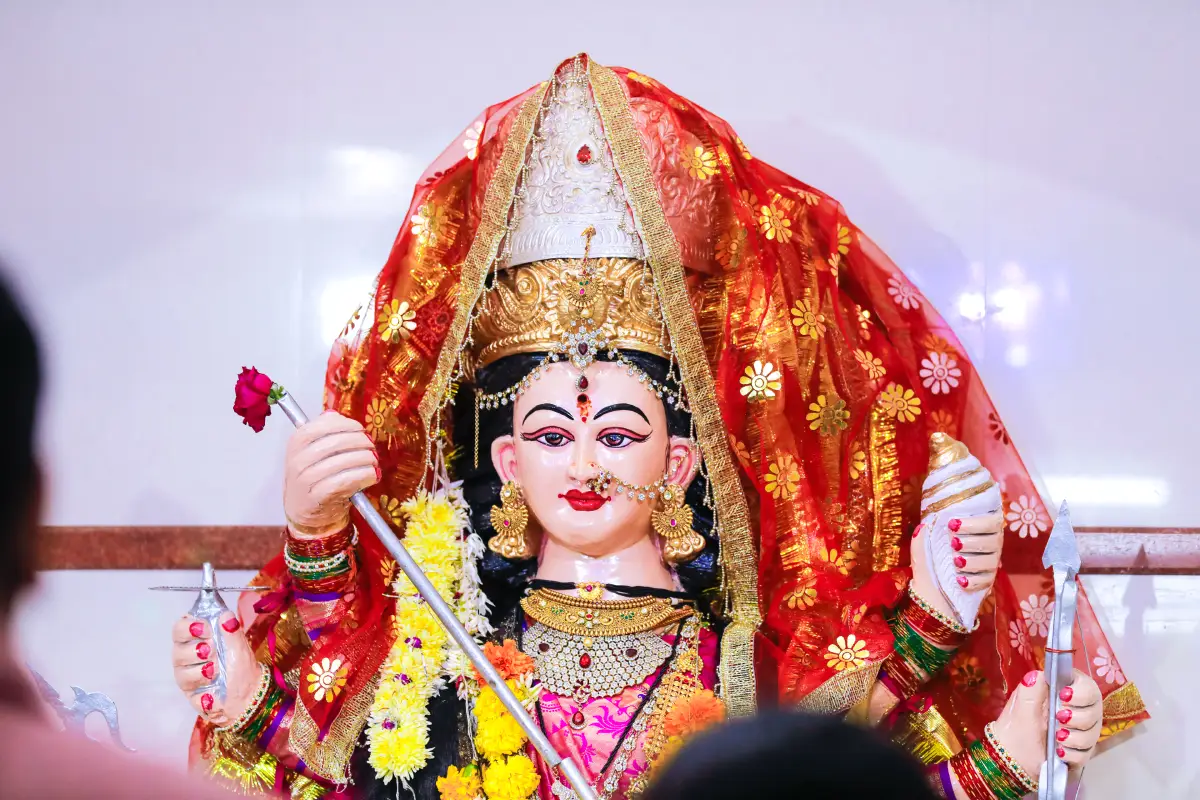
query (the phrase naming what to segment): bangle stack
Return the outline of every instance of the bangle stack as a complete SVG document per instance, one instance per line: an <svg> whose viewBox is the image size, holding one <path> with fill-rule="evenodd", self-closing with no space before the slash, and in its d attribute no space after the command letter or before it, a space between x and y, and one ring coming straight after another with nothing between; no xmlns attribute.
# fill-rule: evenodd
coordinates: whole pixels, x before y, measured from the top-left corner
<svg viewBox="0 0 1200 800"><path fill-rule="evenodd" d="M907 623L929 641L942 647L956 648L965 642L971 631L935 608L921 598L910 586L908 596L910 601L904 605L900 613Z"/></svg>
<svg viewBox="0 0 1200 800"><path fill-rule="evenodd" d="M996 741L990 723L985 730L985 738L972 743L968 748L952 758L949 764L969 800L1020 800L1037 789L1037 783L1028 774Z"/></svg>
<svg viewBox="0 0 1200 800"><path fill-rule="evenodd" d="M284 551L285 562L298 588L309 593L319 593L339 590L344 586L353 564L353 549L356 539L352 524L335 534L317 539L299 538L289 533Z"/></svg>
<svg viewBox="0 0 1200 800"><path fill-rule="evenodd" d="M901 700L913 696L926 681L942 669L952 659L955 650L965 642L970 631L934 608L913 591L910 586L908 599L888 621L895 639L895 651L885 659L882 670L887 679L885 683L893 694L900 693Z"/></svg>

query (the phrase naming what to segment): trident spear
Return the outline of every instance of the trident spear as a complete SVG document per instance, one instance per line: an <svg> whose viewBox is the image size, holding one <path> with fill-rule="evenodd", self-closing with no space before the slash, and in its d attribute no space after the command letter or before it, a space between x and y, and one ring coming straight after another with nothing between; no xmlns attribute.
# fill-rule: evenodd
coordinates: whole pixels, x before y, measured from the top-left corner
<svg viewBox="0 0 1200 800"><path fill-rule="evenodd" d="M1081 562L1067 504L1063 501L1043 554L1043 567L1052 570L1055 592L1055 601L1046 644L1044 673L1049 687L1049 709L1046 740L1047 754L1040 776L1038 796L1039 800L1065 800L1069 767L1056 753L1055 723L1060 703L1059 692L1073 681L1072 638L1076 615L1077 585L1076 579Z"/></svg>
<svg viewBox="0 0 1200 800"><path fill-rule="evenodd" d="M558 767L579 800L598 800L595 792L576 763L570 758L559 754L466 629L364 493L354 493L350 500L420 594L448 633L495 692L507 710L520 725L529 740L551 768ZM282 386L272 383L267 401L280 407L297 428L308 422L308 418L298 404Z"/></svg>

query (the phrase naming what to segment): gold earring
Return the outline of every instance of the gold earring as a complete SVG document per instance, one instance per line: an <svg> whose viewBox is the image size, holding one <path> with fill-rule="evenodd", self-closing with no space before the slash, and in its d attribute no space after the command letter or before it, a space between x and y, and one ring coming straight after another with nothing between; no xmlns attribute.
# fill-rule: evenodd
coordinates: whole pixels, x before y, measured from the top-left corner
<svg viewBox="0 0 1200 800"><path fill-rule="evenodd" d="M504 483L500 493L501 507L492 506L490 512L490 521L495 534L488 542L489 549L505 558L512 560L520 560L527 559L535 555L525 534L528 521L528 510L525 504L518 484L514 480Z"/></svg>
<svg viewBox="0 0 1200 800"><path fill-rule="evenodd" d="M668 484L660 494L662 508L651 513L651 520L653 528L663 540L663 552L664 560L673 565L688 562L695 558L705 547L705 539L692 529L693 511L684 501L685 495L683 488L675 484Z"/></svg>

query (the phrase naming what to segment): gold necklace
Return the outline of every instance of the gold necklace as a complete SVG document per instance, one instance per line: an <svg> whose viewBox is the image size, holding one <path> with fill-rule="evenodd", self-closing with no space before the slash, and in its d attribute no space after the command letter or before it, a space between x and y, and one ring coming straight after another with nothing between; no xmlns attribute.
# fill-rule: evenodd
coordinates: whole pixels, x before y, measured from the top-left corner
<svg viewBox="0 0 1200 800"><path fill-rule="evenodd" d="M547 627L560 632L582 637L626 636L651 631L680 620L694 612L687 606L676 608L667 600L651 597L636 598L624 600L597 600L604 588L598 584L588 584L593 589L588 592L589 598L575 596L543 588L535 590L521 600L521 606L529 617Z"/></svg>

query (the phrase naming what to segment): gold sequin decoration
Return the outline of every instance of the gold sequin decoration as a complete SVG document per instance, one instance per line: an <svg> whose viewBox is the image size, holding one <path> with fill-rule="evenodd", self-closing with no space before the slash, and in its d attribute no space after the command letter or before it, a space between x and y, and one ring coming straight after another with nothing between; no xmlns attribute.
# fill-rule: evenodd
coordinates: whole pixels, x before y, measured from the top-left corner
<svg viewBox="0 0 1200 800"><path fill-rule="evenodd" d="M898 565L901 557L901 541L903 537L903 516L902 493L896 444L896 422L879 404L872 407L870 425L870 441L871 475L873 484L875 525L873 544L873 567L875 571L885 571Z"/></svg>

